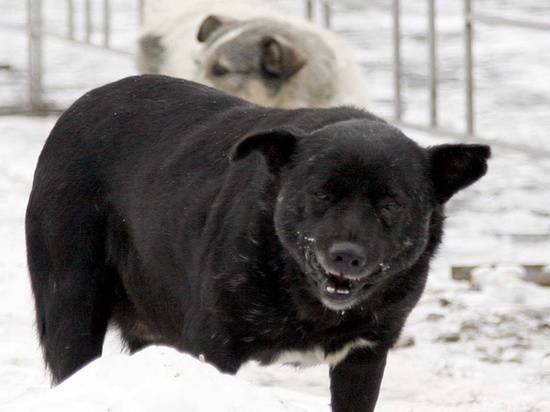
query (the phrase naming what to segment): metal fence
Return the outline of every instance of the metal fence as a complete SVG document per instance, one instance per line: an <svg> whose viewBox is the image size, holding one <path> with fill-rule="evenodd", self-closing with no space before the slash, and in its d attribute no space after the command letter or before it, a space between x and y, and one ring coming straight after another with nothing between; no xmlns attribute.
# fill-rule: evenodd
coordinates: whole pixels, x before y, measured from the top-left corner
<svg viewBox="0 0 550 412"><path fill-rule="evenodd" d="M467 139L475 138L476 141L484 141L518 149L538 155L548 155L550 152L543 148L535 148L518 143L511 143L499 141L478 134L476 126L476 94L474 72L474 29L477 24L484 24L535 30L550 31L550 23L505 18L500 16L475 12L473 8L473 0L463 0L463 19L464 77L465 113L464 126L462 130L452 130L440 128L438 120L439 107L438 102L439 81L438 76L438 54L436 0L426 0L428 4L428 14L427 41L429 68L428 80L429 94L429 124L403 122L402 106L402 65L401 50L402 38L401 34L402 18L401 8L402 0L392 0L393 36L393 72L394 76L393 85L394 93L393 102L394 108L393 121L401 125L438 134L450 135Z"/></svg>
<svg viewBox="0 0 550 412"><path fill-rule="evenodd" d="M404 17L402 11L402 0L392 0L391 6L392 26L393 76L393 115L391 120L400 125L440 134L454 136L467 139L474 138L478 141L489 141L495 143L494 139L485 138L477 133L476 122L476 94L474 72L474 31L477 24L495 25L532 30L550 31L550 23L512 19L494 15L476 13L472 6L473 0L463 0L463 41L465 116L461 130L442 128L439 122L439 109L438 98L440 83L438 75L439 62L438 55L437 0L427 0L428 11L426 32L427 36L429 105L429 121L425 123L411 123L403 120L403 98L402 21ZM45 36L60 38L67 41L80 43L87 46L104 48L117 53L130 54L130 51L112 47L111 12L112 0L101 0L102 13L100 21L92 21L91 0L83 0L85 21L83 36L77 37L75 33L75 0L65 0L66 14L66 30L64 34L49 32L44 29L42 24L43 8L42 0L27 0L26 6L27 22L23 29L27 31L28 44L26 101L24 105L11 107L0 107L0 114L17 112L36 113L61 110L44 103L42 81L43 66L42 59L42 43ZM304 12L307 18L318 21L329 29L335 16L332 0L304 0ZM142 23L145 4L145 0L137 0L138 20ZM534 149L520 144L497 142L499 144L533 152ZM100 41L93 41L91 34L101 28ZM537 154L542 152L537 148Z"/></svg>
<svg viewBox="0 0 550 412"><path fill-rule="evenodd" d="M75 0L63 0L66 11L64 24L65 32L49 31L43 26L43 0L26 0L26 11L27 21L21 26L13 25L6 28L26 31L27 41L26 86L26 97L23 104L0 107L0 114L11 114L20 113L37 114L60 111L64 109L44 101L43 80L44 65L43 60L43 43L45 37L55 38L90 47L102 48L117 53L131 55L131 51L112 47L111 41L112 35L112 0L101 0L101 18L94 20L92 10L92 0L85 0L79 4L83 7L82 13L84 17L84 30L82 36L77 36L75 28L76 5ZM142 24L145 6L145 0L137 0L138 20ZM94 41L92 34L100 30L102 39Z"/></svg>

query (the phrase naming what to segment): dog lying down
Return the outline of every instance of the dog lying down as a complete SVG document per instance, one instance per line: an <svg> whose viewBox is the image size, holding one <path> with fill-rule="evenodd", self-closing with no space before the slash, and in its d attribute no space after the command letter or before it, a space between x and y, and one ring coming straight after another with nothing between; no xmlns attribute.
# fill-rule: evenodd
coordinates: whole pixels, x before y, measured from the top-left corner
<svg viewBox="0 0 550 412"><path fill-rule="evenodd" d="M394 344L406 319L424 289L430 261L441 239L445 203L458 191L478 180L486 171L490 148L482 145L446 144L423 149L390 124L367 112L350 107L287 110L261 107L200 84L158 75L130 77L86 93L63 114L52 131L39 158L26 216L28 260L36 306L37 325L45 360L57 383L100 355L107 324L117 325L128 348L134 351L151 344L165 344L210 362L223 372L235 373L245 361L330 363L332 411L372 411L375 406L389 348Z"/></svg>
<svg viewBox="0 0 550 412"><path fill-rule="evenodd" d="M366 86L350 46L331 32L298 18L293 19L271 9L265 1L251 0L201 2L185 0L158 7L147 14L147 20L138 44L137 66L140 73L163 74L192 80L209 85L262 105L290 108L303 107L325 107L347 104L362 107L367 106Z"/></svg>

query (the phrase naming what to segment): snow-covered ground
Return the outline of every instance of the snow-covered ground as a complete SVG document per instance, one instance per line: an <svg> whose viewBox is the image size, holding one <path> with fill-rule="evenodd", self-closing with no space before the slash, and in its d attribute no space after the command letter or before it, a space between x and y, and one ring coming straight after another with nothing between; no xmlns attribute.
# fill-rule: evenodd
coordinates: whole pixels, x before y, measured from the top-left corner
<svg viewBox="0 0 550 412"><path fill-rule="evenodd" d="M537 239L528 243L506 235L527 232L550 233L549 215L550 161L533 161L525 155L497 150L488 176L450 204L447 236L421 303L411 316L407 332L416 339L413 346L392 351L383 385L379 411L479 410L542 411L550 409L550 290L522 280L515 263L549 263L549 241ZM163 410L182 410L182 405L191 405L209 389L216 394L213 401L224 398L229 410L241 410L241 400L226 395L222 388L231 387L238 393L252 393L251 397L276 410L317 410L328 402L328 383L326 366L300 370L288 366L259 367L251 364L239 372L239 377L255 385L251 386L200 369L197 363L164 348L152 348L138 357L128 358L121 354L114 332L110 335L105 350L109 357L50 393L33 328L33 311L25 263L23 217L35 162L45 137L56 119L50 118L0 117L1 148L0 155L0 247L2 251L0 281L0 410L34 410L51 404L51 410L74 410L74 404L87 405L88 410L118 410L149 411L156 405L154 400L166 397L170 400L162 403ZM498 268L479 269L475 274L473 284L450 280L449 263L501 264ZM434 138L410 132L413 137L426 144L435 144ZM196 375L181 373L188 368L197 369ZM257 386L273 388L266 393ZM156 363L164 355L167 360ZM312 396L297 396L296 392ZM292 392L273 389L284 388Z"/></svg>
<svg viewBox="0 0 550 412"><path fill-rule="evenodd" d="M426 293L408 322L407 334L414 336L414 345L392 351L386 371L378 411L550 411L550 290L523 280L519 264L550 264L550 159L496 148L487 177L450 202L446 238L432 270ZM167 348L152 347L132 357L122 354L114 332L109 335L105 347L105 356L54 390L50 390L33 327L33 308L25 262L23 217L37 155L56 118L0 117L0 351L0 411L150 411L259 410L328 411L328 370L323 366L300 370L292 367L247 365L236 378L223 376L208 366ZM480 56L483 99L480 103L479 121L502 140L529 139L528 144L550 146L550 68L547 35L487 29L487 53ZM89 88L134 72L131 58L95 49L86 49L50 39L46 45L48 98L65 105ZM390 112L389 20L382 0L371 1L367 10L337 15L334 26L360 46L360 56L371 82L374 110L385 115ZM424 40L420 34L425 26L422 1L405 2L407 9L407 116L426 117L424 86ZM460 29L457 14L461 1L451 1L441 15L446 57L442 66L446 93L442 98L450 124L460 115L460 50L455 47ZM479 0L479 7L496 10L499 3L508 15L550 15L550 6L535 0L520 1ZM0 29L0 64L6 59L18 67L24 42L20 33ZM474 272L472 282L460 282L450 279L449 265L485 265ZM3 77L0 70L0 103L21 93L9 86L21 73ZM0 15L0 21L15 21L21 1L0 0L0 10L12 9L13 13ZM451 139L436 138L410 130L407 134L424 144L434 144ZM53 19L60 18L52 1L44 1ZM361 1L346 0L347 9ZM495 65L504 55L506 64Z"/></svg>

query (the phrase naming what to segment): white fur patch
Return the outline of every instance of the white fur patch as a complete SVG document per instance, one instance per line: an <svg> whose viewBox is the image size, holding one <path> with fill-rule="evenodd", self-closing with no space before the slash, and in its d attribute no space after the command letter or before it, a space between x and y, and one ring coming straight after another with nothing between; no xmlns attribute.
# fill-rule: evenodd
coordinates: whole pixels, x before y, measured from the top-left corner
<svg viewBox="0 0 550 412"><path fill-rule="evenodd" d="M342 361L352 350L363 347L364 348L370 348L374 347L376 343L362 338L358 338L345 344L341 348L334 352L325 353L323 349L318 346L306 351L287 351L281 352L275 360L274 363L290 364L297 364L301 366L312 366L324 363L331 365L335 365Z"/></svg>
<svg viewBox="0 0 550 412"><path fill-rule="evenodd" d="M214 41L208 48L215 49L218 45L222 44L227 43L231 41L239 36L243 33L249 28L250 24L243 24L242 26L233 30L229 31Z"/></svg>

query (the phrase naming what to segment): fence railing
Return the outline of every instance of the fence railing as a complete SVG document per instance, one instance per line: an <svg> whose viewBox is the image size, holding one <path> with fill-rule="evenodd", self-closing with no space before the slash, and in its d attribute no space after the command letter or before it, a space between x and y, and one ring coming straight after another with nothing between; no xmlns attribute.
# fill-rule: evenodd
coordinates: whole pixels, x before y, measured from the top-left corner
<svg viewBox="0 0 550 412"><path fill-rule="evenodd" d="M429 121L425 123L405 121L403 117L404 113L403 95L402 24L403 16L402 10L403 0L392 0L391 7L392 28L393 76L392 84L393 90L393 114L390 120L396 124L426 132L469 140L473 140L495 144L504 147L521 150L537 156L550 156L550 149L534 147L517 142L504 141L478 134L476 122L476 101L474 49L474 29L477 24L481 24L550 32L550 22L515 19L484 13L475 12L473 8L473 0L463 0L463 33L464 89L465 101L463 129L459 130L441 127L439 123L439 104L438 100L440 83L438 72L439 64L438 55L437 0L427 0L427 28L428 78L429 108ZM332 0L306 0L306 16L311 20L316 18L316 10L321 10L322 16L321 20L326 27L330 27L335 14L332 8L333 4Z"/></svg>
<svg viewBox="0 0 550 412"><path fill-rule="evenodd" d="M418 123L403 121L402 74L402 55L401 51L402 43L401 27L402 17L402 0L392 0L393 40L393 117L392 121L398 124L423 131L466 139L473 139L477 141L491 143L524 151L539 156L550 156L550 150L543 148L536 148L516 142L507 142L484 136L479 135L476 125L476 94L474 70L474 29L476 24L485 24L524 29L550 31L550 23L506 18L501 16L475 12L473 8L473 0L463 0L463 40L465 112L464 126L462 130L444 128L440 127L438 120L438 95L440 83L438 76L437 29L436 0L427 0L428 20L427 34L428 64L429 114L429 123Z"/></svg>
<svg viewBox="0 0 550 412"><path fill-rule="evenodd" d="M427 123L417 123L404 120L403 97L402 21L404 17L402 11L402 0L391 0L393 68L393 110L392 121L401 125L426 131L469 139L474 138L479 141L485 140L539 154L547 152L517 143L497 142L479 135L476 126L476 94L474 70L474 32L476 24L494 25L533 30L550 31L550 23L506 18L501 16L475 12L472 6L473 0L463 0L463 41L465 116L462 129L457 130L441 127L439 120L439 94L440 82L439 75L437 13L437 0L427 0L427 35L429 114ZM45 103L43 97L42 75L43 71L42 46L44 36L48 36L93 47L97 47L124 54L131 54L130 50L113 47L111 18L112 0L101 0L101 19L97 20L92 12L92 0L84 0L84 26L83 35L77 36L75 28L75 0L65 0L66 14L66 29L64 33L46 31L43 25L43 0L26 0L27 23L19 29L26 30L28 46L26 89L27 96L23 105L10 107L0 107L0 114L5 113L23 112L32 113L61 110ZM304 0L304 12L307 18L318 21L326 27L330 27L335 16L333 0ZM142 23L146 0L136 0L137 4L138 21ZM101 36L94 36L100 28Z"/></svg>
<svg viewBox="0 0 550 412"><path fill-rule="evenodd" d="M26 97L22 104L0 107L0 115L5 114L23 113L36 114L48 112L57 112L65 109L44 101L43 78L44 67L43 58L43 45L45 37L57 39L90 47L105 49L120 54L131 55L133 51L126 49L113 47L111 42L112 34L112 0L101 0L101 11L99 20L92 10L92 0L85 0L81 3L82 11L77 9L75 0L64 0L65 14L65 32L47 30L43 23L43 0L26 0L26 22L22 25L11 25L4 28L15 30L25 31L27 39L26 90ZM75 22L78 10L84 16L83 34L78 37ZM140 24L143 22L145 0L137 0L137 18ZM93 35L100 31L100 41L95 40Z"/></svg>

